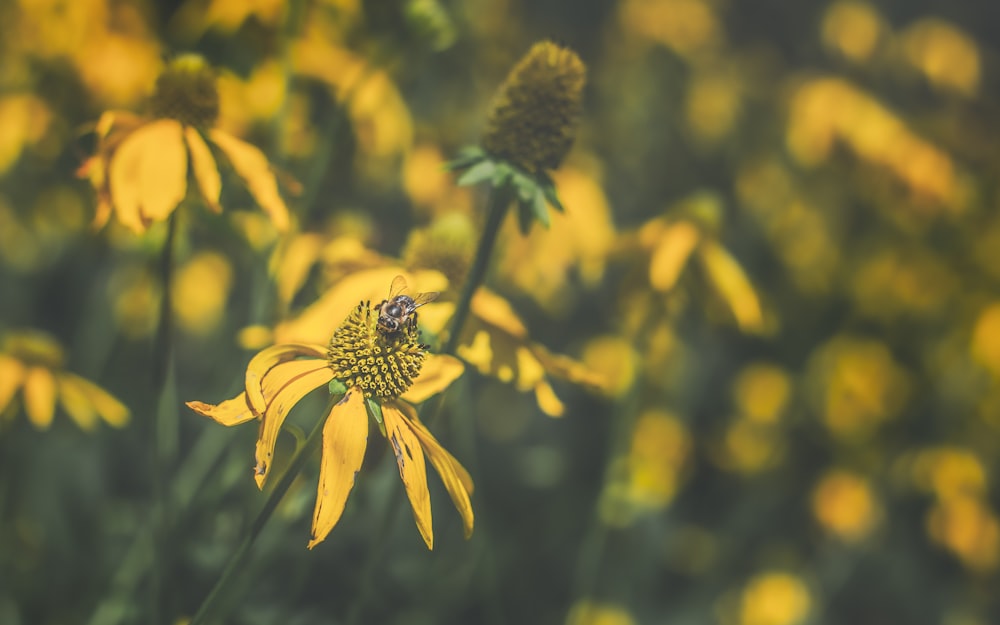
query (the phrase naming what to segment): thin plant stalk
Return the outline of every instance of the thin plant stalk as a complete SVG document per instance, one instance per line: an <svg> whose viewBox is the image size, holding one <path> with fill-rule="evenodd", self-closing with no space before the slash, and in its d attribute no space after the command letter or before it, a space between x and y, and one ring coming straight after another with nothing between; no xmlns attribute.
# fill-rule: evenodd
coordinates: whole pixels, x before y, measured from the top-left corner
<svg viewBox="0 0 1000 625"><path fill-rule="evenodd" d="M292 458L288 466L268 495L250 526L246 536L233 554L220 577L188 625L204 625L222 621L228 608L227 593L238 578L251 548L278 505L317 447L322 437L322 431L327 417L335 404L342 396L332 396L323 415L317 422L303 444Z"/></svg>
<svg viewBox="0 0 1000 625"><path fill-rule="evenodd" d="M155 416L150 439L152 463L152 516L154 560L150 587L151 623L159 622L167 567L165 562L166 552L165 544L170 514L166 483L177 453L178 427L172 341L173 328L171 287L174 270L174 256L177 237L177 218L175 213L168 219L166 236L159 261L158 271L162 289L157 329L154 337L151 376L152 393L156 399Z"/></svg>
<svg viewBox="0 0 1000 625"><path fill-rule="evenodd" d="M451 321L449 337L442 353L454 355L463 328L468 316L473 295L485 279L494 247L512 198L508 189L502 187L499 189L491 188L487 210L487 219L477 246L476 254L468 276L465 281Z"/></svg>

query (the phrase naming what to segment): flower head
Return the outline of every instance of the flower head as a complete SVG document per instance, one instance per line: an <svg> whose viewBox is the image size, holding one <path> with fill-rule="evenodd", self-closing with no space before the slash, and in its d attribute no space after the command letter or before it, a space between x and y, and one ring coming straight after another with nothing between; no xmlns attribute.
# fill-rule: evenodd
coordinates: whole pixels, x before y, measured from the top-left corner
<svg viewBox="0 0 1000 625"><path fill-rule="evenodd" d="M255 480L261 489L268 475L279 430L291 408L309 392L336 380L344 395L329 411L324 426L319 484L309 549L323 541L339 520L366 453L370 415L391 445L421 535L429 549L433 547L430 500L426 477L425 455L440 475L446 489L462 517L467 537L473 530L473 514L469 497L474 487L466 470L440 444L421 422L410 402L420 402L445 388L463 372L463 364L451 357L426 353L415 328L405 325L397 332L385 335L377 325L378 310L365 301L356 307L334 334L328 347L308 344L290 344L268 347L256 355L247 366L245 391L236 397L216 405L193 401L186 405L228 427L257 418L261 420L256 448Z"/></svg>
<svg viewBox="0 0 1000 625"><path fill-rule="evenodd" d="M141 235L153 223L167 220L189 193L188 179L190 175L204 204L214 212L221 212L222 177L210 144L222 153L278 230L287 230L290 220L288 209L278 192L276 179L265 156L257 148L211 126L219 114L219 98L212 69L199 57L187 55L174 60L160 77L150 103L152 117L143 117L122 111L106 111L95 126L98 144L96 153L81 166L77 174L90 180L99 197L94 226L102 227L113 213L124 226Z"/></svg>
<svg viewBox="0 0 1000 625"><path fill-rule="evenodd" d="M587 68L573 51L548 41L542 41L534 45L512 70L495 96L481 144L488 154L506 160L530 173L558 168L574 141L577 123L582 110L582 94Z"/></svg>
<svg viewBox="0 0 1000 625"><path fill-rule="evenodd" d="M582 95L587 70L575 52L545 40L534 45L511 72L496 94L480 147L465 148L448 166L453 169L465 171L458 181L458 185L469 185L488 180L494 189L501 192L504 204L516 199L521 230L526 234L535 219L548 228L549 222L548 205L563 210L547 171L559 167L573 143L582 107Z"/></svg>
<svg viewBox="0 0 1000 625"><path fill-rule="evenodd" d="M93 430L99 417L112 426L121 427L129 420L129 410L121 402L104 390L86 379L63 370L64 354L60 346L48 335L33 330L7 334L0 343L0 415L6 413L20 389L28 419L37 429L48 429L54 417L57 399L66 414L84 430Z"/></svg>

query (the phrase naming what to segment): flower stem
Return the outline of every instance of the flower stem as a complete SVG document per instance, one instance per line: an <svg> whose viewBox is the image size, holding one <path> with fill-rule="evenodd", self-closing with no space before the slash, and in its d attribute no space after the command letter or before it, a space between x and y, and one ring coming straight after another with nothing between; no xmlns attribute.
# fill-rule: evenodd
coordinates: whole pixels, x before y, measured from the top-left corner
<svg viewBox="0 0 1000 625"><path fill-rule="evenodd" d="M157 623L160 617L164 591L164 581L168 568L166 561L166 538L171 513L168 497L166 483L177 453L178 430L178 418L176 404L176 382L173 369L172 330L173 326L171 292L177 224L176 213L168 219L166 238L163 245L158 268L162 286L162 293L157 328L153 344L153 357L151 369L152 395L156 398L154 422L150 436L152 467L152 519L154 566L151 572L150 595L150 622Z"/></svg>
<svg viewBox="0 0 1000 625"><path fill-rule="evenodd" d="M289 488L319 444L326 418L333 406L343 396L338 395L330 397L330 402L301 447L296 452L286 469L268 495L250 526L247 534L228 562L222 574L189 623L189 625L204 625L223 621L231 604L227 596L233 584L237 580L252 546Z"/></svg>
<svg viewBox="0 0 1000 625"><path fill-rule="evenodd" d="M449 338L443 350L444 354L455 354L462 329L466 321L474 293L484 281L496 240L511 200L510 191L505 187L491 189L487 211L487 220L478 244L475 258L469 274L463 286L451 323Z"/></svg>

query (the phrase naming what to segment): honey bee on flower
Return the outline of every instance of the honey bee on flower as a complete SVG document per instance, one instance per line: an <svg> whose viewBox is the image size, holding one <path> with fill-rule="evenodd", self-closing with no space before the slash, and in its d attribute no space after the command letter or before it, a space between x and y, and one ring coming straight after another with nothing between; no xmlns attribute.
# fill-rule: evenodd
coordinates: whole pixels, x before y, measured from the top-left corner
<svg viewBox="0 0 1000 625"><path fill-rule="evenodd" d="M399 274L392 282L388 298L379 304L378 328L381 333L387 336L394 335L403 328L415 328L417 321L416 309L439 298L439 292L418 293L412 297L403 293L407 288L405 278Z"/></svg>

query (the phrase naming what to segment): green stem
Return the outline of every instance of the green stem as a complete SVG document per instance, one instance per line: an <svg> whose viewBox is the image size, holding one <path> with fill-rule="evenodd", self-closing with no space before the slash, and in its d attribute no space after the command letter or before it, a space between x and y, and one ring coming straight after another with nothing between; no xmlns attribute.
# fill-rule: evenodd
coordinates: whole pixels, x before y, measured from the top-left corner
<svg viewBox="0 0 1000 625"><path fill-rule="evenodd" d="M510 191L505 187L491 189L487 211L487 220L478 244L475 258L469 274L464 284L451 322L449 338L443 350L444 354L454 354L456 350L463 327L467 319L473 295L484 281L489 266L489 262L502 224L511 200Z"/></svg>
<svg viewBox="0 0 1000 625"><path fill-rule="evenodd" d="M151 573L150 594L150 623L159 623L167 569L165 543L170 514L166 485L167 477L177 453L178 425L173 369L172 334L173 330L171 289L174 261L174 251L177 228L176 213L168 219L167 232L158 266L162 287L158 324L153 344L153 359L151 371L152 396L156 398L154 423L151 431L152 485L152 517L154 566Z"/></svg>
<svg viewBox="0 0 1000 625"><path fill-rule="evenodd" d="M225 617L228 606L227 594L243 570L245 561L253 544L304 465L319 444L326 418L333 406L342 396L332 396L326 410L318 421L302 446L296 453L274 487L268 494L267 498L251 524L247 535L232 556L222 574L188 625L200 625L221 622Z"/></svg>

